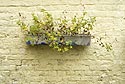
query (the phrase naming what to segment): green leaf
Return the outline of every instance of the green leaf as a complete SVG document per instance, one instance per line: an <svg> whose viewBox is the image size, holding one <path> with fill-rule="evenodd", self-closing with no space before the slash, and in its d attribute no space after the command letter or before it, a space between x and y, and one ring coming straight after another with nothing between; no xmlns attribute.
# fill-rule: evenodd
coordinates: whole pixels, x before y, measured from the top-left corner
<svg viewBox="0 0 125 84"><path fill-rule="evenodd" d="M45 12L46 10L45 9L41 9L41 12Z"/></svg>
<svg viewBox="0 0 125 84"><path fill-rule="evenodd" d="M32 14L32 15L34 22L38 22L39 19L37 18L39 17L34 14Z"/></svg>
<svg viewBox="0 0 125 84"><path fill-rule="evenodd" d="M70 48L73 48L71 45Z"/></svg>
<svg viewBox="0 0 125 84"><path fill-rule="evenodd" d="M63 50L59 48L58 51L61 52Z"/></svg>
<svg viewBox="0 0 125 84"><path fill-rule="evenodd" d="M69 49L65 47L64 50L64 51L68 51Z"/></svg>
<svg viewBox="0 0 125 84"><path fill-rule="evenodd" d="M18 25L21 25L21 21L19 19L17 22Z"/></svg>

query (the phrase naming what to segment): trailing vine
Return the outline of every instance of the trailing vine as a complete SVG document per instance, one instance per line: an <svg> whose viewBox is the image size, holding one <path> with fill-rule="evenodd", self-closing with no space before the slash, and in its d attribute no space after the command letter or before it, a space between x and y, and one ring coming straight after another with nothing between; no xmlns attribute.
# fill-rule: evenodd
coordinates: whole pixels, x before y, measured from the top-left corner
<svg viewBox="0 0 125 84"><path fill-rule="evenodd" d="M76 15L70 19L66 19L68 18L65 16L62 18L54 19L52 15L44 9L41 10L42 16L42 18L34 14L32 14L33 22L33 24L31 25L29 25L25 24L22 20L20 20L16 23L21 27L22 32L25 34L25 40L26 42L30 41L33 46L41 37L43 37L48 45L53 48L61 52L63 52L67 51L73 47L71 44L72 44L72 41L69 40L67 41L64 40L64 36L65 36L69 35L67 36L84 35L90 35L91 37L91 30L93 30L94 23L96 20L96 18L94 17L90 17L86 18L86 14L88 14L85 12L84 11L80 17L77 17ZM100 41L102 40L98 39L99 45L106 48L107 50L108 51L112 49L111 47L113 46L109 46L106 42L106 44ZM22 19L21 13L20 16Z"/></svg>

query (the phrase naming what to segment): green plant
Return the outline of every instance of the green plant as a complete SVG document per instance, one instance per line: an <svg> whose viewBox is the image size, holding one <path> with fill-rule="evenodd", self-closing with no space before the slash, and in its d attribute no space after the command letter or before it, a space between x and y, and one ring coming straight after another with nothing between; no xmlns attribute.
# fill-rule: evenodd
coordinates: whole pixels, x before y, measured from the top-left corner
<svg viewBox="0 0 125 84"><path fill-rule="evenodd" d="M20 20L16 23L21 27L22 32L25 34L25 40L27 41L31 41L32 43L32 45L34 45L33 43L39 40L41 36L42 37L45 37L46 41L47 42L49 46L62 52L67 51L72 48L72 41L68 40L70 41L64 41L64 36L67 35L71 36L76 35L91 35L90 31L93 29L94 24L95 20L96 22L95 17L90 17L86 18L86 14L88 13L84 12L83 12L82 16L78 17L76 15L70 19L66 19L68 18L65 16L62 18L54 19L52 15L45 10L43 8L41 11L43 15L42 18L37 16L38 15L32 14L33 20L33 24L29 26L30 25L25 24L22 20ZM110 46L107 44L105 44L101 42L101 46L107 48L105 49L111 50L111 46ZM21 14L20 15L21 17Z"/></svg>

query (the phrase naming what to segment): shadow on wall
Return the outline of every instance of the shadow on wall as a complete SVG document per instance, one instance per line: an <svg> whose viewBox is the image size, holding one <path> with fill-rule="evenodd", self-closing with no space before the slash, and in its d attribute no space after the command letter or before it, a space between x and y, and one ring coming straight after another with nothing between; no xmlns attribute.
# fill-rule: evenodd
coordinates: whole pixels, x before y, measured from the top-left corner
<svg viewBox="0 0 125 84"><path fill-rule="evenodd" d="M68 51L63 53L61 52L59 52L47 46L28 46L26 47L26 51L25 53L27 58L26 62L27 61L28 64L30 62L28 62L29 60L34 67L34 69L39 71L40 70L85 70L85 67L83 66L86 66L81 64L82 59L86 59L83 57L86 57L87 51L86 52L87 47L80 46L76 46L72 49ZM33 58L28 60L28 57L31 58Z"/></svg>
<svg viewBox="0 0 125 84"><path fill-rule="evenodd" d="M63 57L71 55L74 56L79 56L81 54L86 52L87 47L85 46L74 46L73 49L70 50L66 52L58 52L57 50L53 49L46 45L38 45L34 46L27 46L26 48L26 52L29 52L26 54L33 55L38 55L42 57L46 56L50 56L54 58L56 56L63 56Z"/></svg>

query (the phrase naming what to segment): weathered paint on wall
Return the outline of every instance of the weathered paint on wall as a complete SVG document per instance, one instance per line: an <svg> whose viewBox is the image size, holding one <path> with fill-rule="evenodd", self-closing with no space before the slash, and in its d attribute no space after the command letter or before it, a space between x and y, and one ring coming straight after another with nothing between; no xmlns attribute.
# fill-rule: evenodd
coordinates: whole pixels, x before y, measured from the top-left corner
<svg viewBox="0 0 125 84"><path fill-rule="evenodd" d="M125 0L0 0L0 84L125 84ZM69 11L67 16L71 16L74 12L79 14L84 8L90 16L96 16L97 18L96 25L94 29L94 35L103 37L103 40L106 41L111 42L113 46L113 51L109 52L98 46L96 42L92 39L91 46L85 48L81 47L76 47L68 52L64 53L60 53L54 50L53 50L46 46L42 46L28 47L23 40L23 35L20 29L16 24L16 22L19 18L18 13L20 12L22 15L27 17L26 20L30 22L31 13L35 12L36 14L42 7L51 12L56 16L55 17L59 16L63 10ZM84 3L84 7L82 6Z"/></svg>

